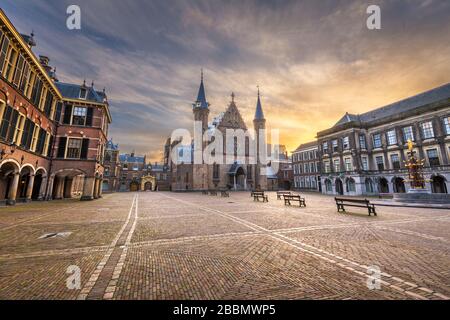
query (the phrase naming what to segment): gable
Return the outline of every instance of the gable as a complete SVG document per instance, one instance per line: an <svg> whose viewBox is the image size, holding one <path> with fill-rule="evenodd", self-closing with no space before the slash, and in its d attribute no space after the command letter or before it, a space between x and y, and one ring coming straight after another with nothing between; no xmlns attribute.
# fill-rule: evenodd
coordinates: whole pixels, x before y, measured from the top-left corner
<svg viewBox="0 0 450 320"><path fill-rule="evenodd" d="M231 102L226 111L223 115L218 125L216 126L220 129L240 129L247 130L247 127L235 103Z"/></svg>

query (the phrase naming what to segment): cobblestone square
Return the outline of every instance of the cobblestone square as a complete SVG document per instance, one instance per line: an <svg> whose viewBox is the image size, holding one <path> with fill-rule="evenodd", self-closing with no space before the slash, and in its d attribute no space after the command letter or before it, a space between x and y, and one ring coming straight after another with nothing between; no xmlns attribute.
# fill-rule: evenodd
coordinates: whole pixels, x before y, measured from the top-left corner
<svg viewBox="0 0 450 320"><path fill-rule="evenodd" d="M269 193L269 203L254 202L247 192L231 193L230 199L192 193L140 192L108 194L96 201L86 202L65 201L39 202L0 209L0 299L290 299L447 299L450 295L450 212L443 210L377 206L378 217L369 217L366 211L357 209L345 214L338 213L333 198L317 194L305 194L307 208L285 207L283 201L277 200L275 193ZM81 273L79 288L67 288L67 279L73 275L67 269L76 265ZM376 279L369 279L369 267L378 267L381 273ZM379 289L367 285L374 283L381 284Z"/></svg>

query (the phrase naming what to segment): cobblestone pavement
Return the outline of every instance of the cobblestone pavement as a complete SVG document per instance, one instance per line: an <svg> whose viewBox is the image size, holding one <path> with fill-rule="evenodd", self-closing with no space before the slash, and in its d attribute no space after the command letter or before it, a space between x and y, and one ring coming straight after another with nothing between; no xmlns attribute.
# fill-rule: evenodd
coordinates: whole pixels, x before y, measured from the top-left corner
<svg viewBox="0 0 450 320"><path fill-rule="evenodd" d="M345 214L337 212L333 198L315 194L306 194L307 208L285 207L283 202L277 200L274 193L269 194L269 203L254 203L247 193L231 193L230 199L191 193L161 193L121 193L105 195L103 199L91 202L65 201L45 202L0 209L0 299L450 299L450 212L442 210L378 207L378 217L369 217L366 211L355 209ZM67 270L71 266L78 266L81 272L80 288L68 289L66 280L73 275ZM369 267L380 269L380 282L370 278ZM374 283L381 287L373 289Z"/></svg>

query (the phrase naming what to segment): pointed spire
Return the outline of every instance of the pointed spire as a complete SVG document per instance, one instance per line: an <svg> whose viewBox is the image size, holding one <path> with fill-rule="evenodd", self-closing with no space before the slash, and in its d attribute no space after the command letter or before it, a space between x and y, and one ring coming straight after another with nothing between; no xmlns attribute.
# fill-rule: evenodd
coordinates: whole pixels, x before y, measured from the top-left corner
<svg viewBox="0 0 450 320"><path fill-rule="evenodd" d="M203 69L201 69L201 82L200 87L198 93L197 99L194 107L207 109L209 105L206 99L204 84L203 79L204 81Z"/></svg>
<svg viewBox="0 0 450 320"><path fill-rule="evenodd" d="M232 101L230 102L234 103L235 101L235 95L233 91L231 94Z"/></svg>
<svg viewBox="0 0 450 320"><path fill-rule="evenodd" d="M259 86L257 86L258 90L257 107L256 105L255 119L253 120L264 120L264 114L262 108L260 97L260 91Z"/></svg>

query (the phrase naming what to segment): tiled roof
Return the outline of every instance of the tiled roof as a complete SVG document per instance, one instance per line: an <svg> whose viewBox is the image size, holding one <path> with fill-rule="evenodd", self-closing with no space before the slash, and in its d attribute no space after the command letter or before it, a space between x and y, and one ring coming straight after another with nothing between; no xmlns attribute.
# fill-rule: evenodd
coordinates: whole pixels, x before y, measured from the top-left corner
<svg viewBox="0 0 450 320"><path fill-rule="evenodd" d="M313 141L306 143L302 144L299 146L297 148L294 152L300 151L308 148L316 147L318 146L317 141Z"/></svg>
<svg viewBox="0 0 450 320"><path fill-rule="evenodd" d="M61 93L64 98L73 99L80 99L80 92L83 85L69 84L68 83L56 82L55 84ZM88 87L86 86L84 87L87 91L86 101L91 101L99 103L103 103L104 99L103 94L101 95L92 87Z"/></svg>
<svg viewBox="0 0 450 320"><path fill-rule="evenodd" d="M410 112L422 107L450 99L450 83L447 84L408 98L402 100L376 109L359 115L349 114L348 113L333 126L336 127L352 122L371 125L371 123L381 121L400 114Z"/></svg>
<svg viewBox="0 0 450 320"><path fill-rule="evenodd" d="M109 139L106 145L106 149L108 150L112 150L115 151L119 150L119 148L118 144L114 144L112 140L111 138L110 141Z"/></svg>

